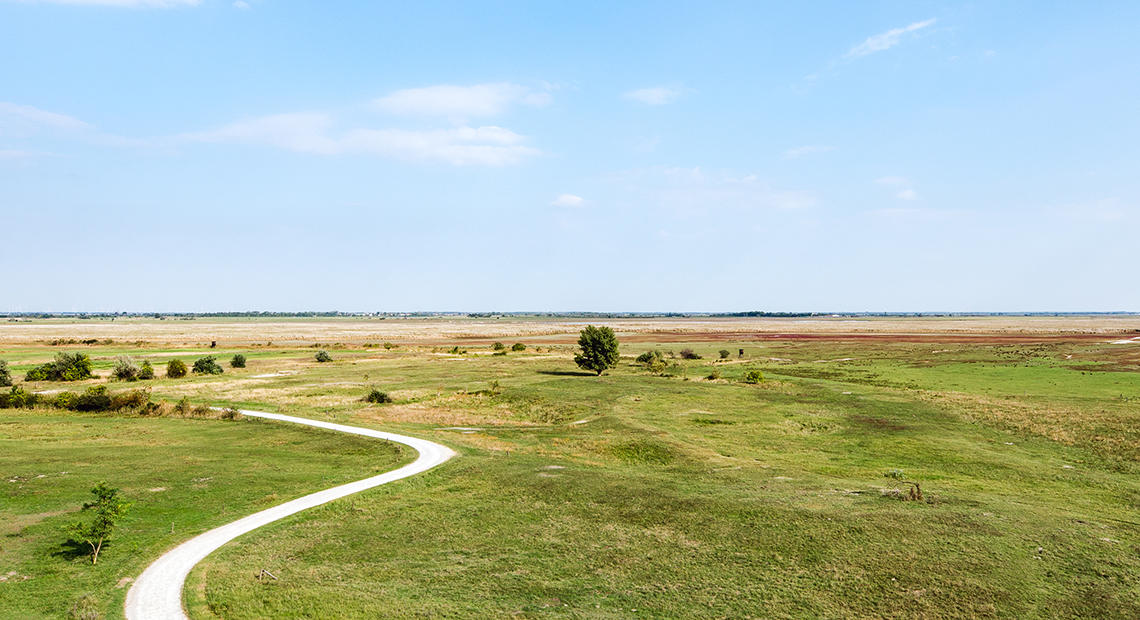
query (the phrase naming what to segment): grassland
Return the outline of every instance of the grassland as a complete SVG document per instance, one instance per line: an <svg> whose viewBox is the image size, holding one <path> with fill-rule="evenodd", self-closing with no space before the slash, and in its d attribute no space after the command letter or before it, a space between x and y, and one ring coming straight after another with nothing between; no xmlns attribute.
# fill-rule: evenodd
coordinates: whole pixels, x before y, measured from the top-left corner
<svg viewBox="0 0 1140 620"><path fill-rule="evenodd" d="M207 559L192 575L185 595L192 618L483 618L556 616L570 618L1140 618L1140 344L1111 344L1139 334L1093 329L942 333L925 325L895 334L738 335L725 332L627 332L621 365L599 379L576 372L565 334L529 337L528 351L493 357L485 339L432 337L392 349L325 341L335 361L318 365L311 347L224 345L214 350L149 341L84 347L104 375L114 356L127 353L154 361L242 351L250 367L217 376L152 382L154 397L257 408L418 434L454 446L463 456L432 472L292 517L241 539ZM114 584L178 537L134 523L117 540L118 549L139 545L116 571L113 558L93 569L51 551L62 543L46 519L2 540L0 572L17 565L31 580L0 584L0 601L43 599L22 618L56 618L68 599L26 588L56 571L80 590L107 592L107 618L117 617ZM90 425L73 414L6 411L0 473L73 469L68 451L96 440L64 434L55 453L42 451L37 429ZM366 465L353 459L370 450L353 439L309 437L284 450L248 457L265 466L293 457L297 467L279 465L308 488L358 467L391 467L392 454ZM273 446L266 434L292 432L254 422L88 417L138 441L132 459L149 459L140 429L172 436L244 433L242 444ZM279 480L252 489L253 480L215 477L210 487L246 498L201 506L200 523L254 511ZM77 508L95 475L65 489L48 488L2 507L21 517ZM671 359L666 376L652 375L631 358L651 346L672 352L691 346L704 360ZM21 341L2 346L17 375L61 348ZM926 501L904 501L891 492L900 485L883 474L896 468L923 485ZM334 472L308 457L341 444L353 445ZM167 495L145 491L166 482L118 481L136 500ZM372 385L392 394L395 404L367 405L359 399ZM103 478L142 476L137 466L110 470L88 457ZM186 476L178 459L157 457L167 481ZM767 378L755 386L738 381L755 368ZM226 456L211 453L215 467L237 472ZM263 567L280 579L256 580ZM467 355L447 354L457 344Z"/></svg>

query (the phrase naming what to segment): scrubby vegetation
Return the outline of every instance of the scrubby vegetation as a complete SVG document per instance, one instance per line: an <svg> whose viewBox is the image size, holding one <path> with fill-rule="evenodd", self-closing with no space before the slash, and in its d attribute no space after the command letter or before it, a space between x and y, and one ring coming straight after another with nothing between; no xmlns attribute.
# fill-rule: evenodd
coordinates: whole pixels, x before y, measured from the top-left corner
<svg viewBox="0 0 1140 620"><path fill-rule="evenodd" d="M166 378L176 379L185 377L188 373L188 369L185 363L177 359L171 359L166 366Z"/></svg>
<svg viewBox="0 0 1140 620"><path fill-rule="evenodd" d="M129 356L121 356L116 359L115 364L112 369L111 376L114 380L133 382L139 380L139 375L141 371L138 365L133 362Z"/></svg>
<svg viewBox="0 0 1140 620"><path fill-rule="evenodd" d="M522 343L516 343L511 346L511 351L520 352L526 350L526 345Z"/></svg>
<svg viewBox="0 0 1140 620"><path fill-rule="evenodd" d="M231 358L230 363L231 368L246 368L246 355L240 354L236 354Z"/></svg>
<svg viewBox="0 0 1140 620"><path fill-rule="evenodd" d="M679 352L680 358L687 360L698 360L703 358L698 354L691 348L684 348Z"/></svg>
<svg viewBox="0 0 1140 620"><path fill-rule="evenodd" d="M316 361L321 363L328 362L332 361L332 357L327 350L322 349L317 352L314 357Z"/></svg>
<svg viewBox="0 0 1140 620"><path fill-rule="evenodd" d="M26 374L25 381L76 381L88 379L93 377L91 358L87 354L61 352L56 355L54 361L35 367Z"/></svg>
<svg viewBox="0 0 1140 620"><path fill-rule="evenodd" d="M763 373L758 370L748 370L744 375L743 379L742 379L744 383L756 384L761 382L764 380Z"/></svg>
<svg viewBox="0 0 1140 620"><path fill-rule="evenodd" d="M12 380L10 371L8 367L8 363L4 360L0 360L0 387L7 387L12 385Z"/></svg>
<svg viewBox="0 0 1140 620"><path fill-rule="evenodd" d="M138 380L151 380L155 378L155 373L151 364L148 360L144 360L139 369L137 376Z"/></svg>
<svg viewBox="0 0 1140 620"><path fill-rule="evenodd" d="M224 373L223 368L218 364L215 356L206 356L196 360L193 365L192 371L196 374L202 374L219 375Z"/></svg>
<svg viewBox="0 0 1140 620"><path fill-rule="evenodd" d="M635 359L637 363L644 364L647 369L654 373L659 374L663 373L666 369L668 365L662 352L656 349L652 349L641 354Z"/></svg>
<svg viewBox="0 0 1140 620"><path fill-rule="evenodd" d="M19 386L12 387L9 393L0 393L0 409L32 408L37 406L85 412L97 412L126 410L145 415L151 413L156 405L150 402L150 392L146 390L136 390L109 392L106 385L89 386L84 392L72 392L68 391L46 394L38 394L27 390Z"/></svg>
<svg viewBox="0 0 1140 620"><path fill-rule="evenodd" d="M364 398L365 402L377 404L391 403L393 400L387 392L379 390L378 388L372 388Z"/></svg>

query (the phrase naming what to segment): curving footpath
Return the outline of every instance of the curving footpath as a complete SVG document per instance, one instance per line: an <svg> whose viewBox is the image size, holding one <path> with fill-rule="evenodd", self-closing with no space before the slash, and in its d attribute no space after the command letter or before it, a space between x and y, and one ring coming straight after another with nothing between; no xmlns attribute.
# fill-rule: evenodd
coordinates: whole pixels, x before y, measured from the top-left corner
<svg viewBox="0 0 1140 620"><path fill-rule="evenodd" d="M147 568L129 590L126 599L125 612L127 620L188 620L182 605L183 584L193 567L224 544L259 527L307 509L318 506L339 498L426 471L452 458L456 453L444 446L426 440L385 432L276 414L242 410L245 416L284 421L392 441L411 447L419 453L419 458L411 464L383 474L302 497L206 532L180 545L162 556Z"/></svg>

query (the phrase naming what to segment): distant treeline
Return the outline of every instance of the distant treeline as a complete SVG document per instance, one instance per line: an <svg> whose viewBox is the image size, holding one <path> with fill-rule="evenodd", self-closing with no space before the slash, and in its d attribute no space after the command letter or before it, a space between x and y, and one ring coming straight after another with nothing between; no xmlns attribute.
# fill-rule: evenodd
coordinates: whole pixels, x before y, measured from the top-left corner
<svg viewBox="0 0 1140 620"><path fill-rule="evenodd" d="M971 317L1006 316L1044 317L1136 315L1140 312L773 312L769 311L713 312L590 312L581 311L559 312L372 312L314 311L290 312L247 311L243 312L214 312L198 313L188 312L166 313L118 312L97 313L73 312L56 313L42 312L0 313L0 317L11 321L37 319L87 319L146 318L192 320L198 318L320 318L343 317L404 318L458 317L479 318L512 317L517 318L618 319L623 318L757 317L764 318L847 317Z"/></svg>

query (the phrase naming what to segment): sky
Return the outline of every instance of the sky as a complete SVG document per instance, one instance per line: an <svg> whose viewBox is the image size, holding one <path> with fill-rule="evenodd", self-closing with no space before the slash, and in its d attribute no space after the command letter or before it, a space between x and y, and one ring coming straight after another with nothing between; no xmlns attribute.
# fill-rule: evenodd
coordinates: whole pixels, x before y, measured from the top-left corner
<svg viewBox="0 0 1140 620"><path fill-rule="evenodd" d="M0 312L424 311L799 312L1022 312L1140 311L1140 5L1126 2L335 2L268 0L0 0Z"/></svg>

